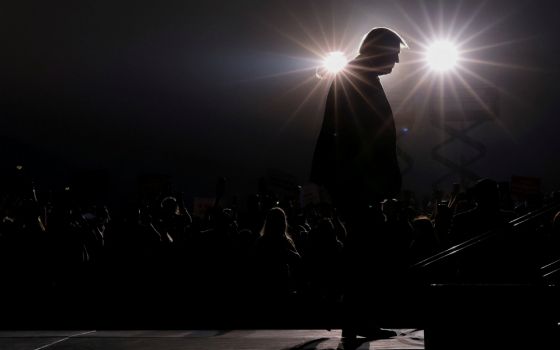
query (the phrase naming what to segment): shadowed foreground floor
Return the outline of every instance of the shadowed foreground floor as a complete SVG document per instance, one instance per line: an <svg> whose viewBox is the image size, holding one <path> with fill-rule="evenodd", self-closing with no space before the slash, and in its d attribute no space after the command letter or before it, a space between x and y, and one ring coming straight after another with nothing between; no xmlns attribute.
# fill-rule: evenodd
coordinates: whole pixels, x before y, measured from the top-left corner
<svg viewBox="0 0 560 350"><path fill-rule="evenodd" d="M424 334L423 330L405 329L398 329L396 337L388 339L369 341L360 341L350 346L341 342L341 330L328 331L324 330L233 330L229 331L207 330L187 330L159 331L139 330L113 331L0 331L0 350L68 350L72 349L105 350L146 350L150 349L169 350L201 349L232 350L296 350L357 349L361 350L370 349L424 349Z"/></svg>

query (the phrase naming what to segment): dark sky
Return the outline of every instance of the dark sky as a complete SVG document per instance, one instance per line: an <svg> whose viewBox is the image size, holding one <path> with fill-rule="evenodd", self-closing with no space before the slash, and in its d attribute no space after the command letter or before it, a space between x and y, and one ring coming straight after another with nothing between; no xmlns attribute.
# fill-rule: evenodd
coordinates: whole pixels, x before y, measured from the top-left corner
<svg viewBox="0 0 560 350"><path fill-rule="evenodd" d="M558 99L560 8L554 1L334 1L95 1L14 1L0 5L0 135L5 168L24 161L41 173L57 173L58 169L99 168L122 174L122 179L131 179L140 171L167 172L187 184L188 192L198 195L210 195L216 175L226 175L234 188L255 190L255 180L269 168L284 169L305 182L309 172L312 152L320 125L326 82L313 78L319 58L316 52L345 48L355 52L363 34L374 26L388 26L400 32L412 47L401 55L401 65L383 81L391 100L408 94L416 82L414 77L398 84L421 63L411 64L422 44L448 33L460 41L472 37L461 49L480 48L467 54L470 58L488 63L464 63L470 71L501 89L498 120L486 123L477 138L488 149L485 157L471 166L480 175L507 181L512 174L541 177L546 189L560 188ZM414 127L401 146L414 158L414 170L404 176L405 186L423 191L446 170L429 158L436 131L425 121L426 113L412 115ZM413 103L430 98L428 89L418 89Z"/></svg>

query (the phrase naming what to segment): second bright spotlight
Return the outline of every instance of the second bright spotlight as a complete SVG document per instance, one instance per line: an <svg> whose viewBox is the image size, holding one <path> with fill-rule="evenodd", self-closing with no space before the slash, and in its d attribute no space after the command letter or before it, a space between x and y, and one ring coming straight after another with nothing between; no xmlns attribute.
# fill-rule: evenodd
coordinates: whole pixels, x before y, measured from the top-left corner
<svg viewBox="0 0 560 350"><path fill-rule="evenodd" d="M425 58L430 68L437 71L446 71L454 68L457 62L458 58L458 51L456 47L453 43L446 41L437 41L430 45L427 50Z"/></svg>

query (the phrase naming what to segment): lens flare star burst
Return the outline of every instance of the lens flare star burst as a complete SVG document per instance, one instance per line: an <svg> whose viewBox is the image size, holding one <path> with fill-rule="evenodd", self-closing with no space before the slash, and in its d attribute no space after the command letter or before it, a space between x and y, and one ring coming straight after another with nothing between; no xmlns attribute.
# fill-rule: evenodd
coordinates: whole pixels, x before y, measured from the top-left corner
<svg viewBox="0 0 560 350"><path fill-rule="evenodd" d="M339 51L334 51L336 52L332 52L325 58L323 66L325 67L328 72L335 74L343 70L346 65L347 65L348 61L344 53Z"/></svg>
<svg viewBox="0 0 560 350"><path fill-rule="evenodd" d="M443 111L446 104L460 105L465 101L473 101L481 109L486 110L502 126L485 102L484 97L489 88L508 98L515 98L506 88L497 85L484 68L533 71L539 68L493 59L489 52L520 43L531 38L496 38L500 26L508 20L515 11L506 11L491 20L484 21L484 11L490 6L488 1L482 0L474 2L394 2L391 6L382 9L390 27L403 36L409 47L401 52L400 62L393 73L382 78L388 91L399 92L399 103L393 107L395 115L407 110L415 110L417 115L426 116L434 108ZM360 9L366 18L367 25L358 23L348 12L327 9L321 10L313 6L307 10L307 16L297 15L288 11L286 18L291 22L288 30L285 21L277 25L272 22L264 23L294 46L294 51L301 51L298 55L289 57L300 63L295 70L280 70L273 74L258 77L253 80L276 79L291 75L303 78L276 98L295 98L300 102L294 105L293 112L285 119L279 133L311 105L318 106L328 91L332 79L348 79L352 72L348 67L356 56L359 38L374 26L385 22L373 15L368 20L367 13L373 13L382 7L364 3Z"/></svg>
<svg viewBox="0 0 560 350"><path fill-rule="evenodd" d="M448 41L436 41L427 48L426 55L426 60L428 65L432 70L439 71L446 71L454 68L458 60L459 53L455 45Z"/></svg>
<svg viewBox="0 0 560 350"><path fill-rule="evenodd" d="M325 57L321 66L317 67L316 71L316 75L320 80L328 76L333 76L341 72L343 72L348 63L348 60L344 52L340 51L335 51L328 53L326 57Z"/></svg>

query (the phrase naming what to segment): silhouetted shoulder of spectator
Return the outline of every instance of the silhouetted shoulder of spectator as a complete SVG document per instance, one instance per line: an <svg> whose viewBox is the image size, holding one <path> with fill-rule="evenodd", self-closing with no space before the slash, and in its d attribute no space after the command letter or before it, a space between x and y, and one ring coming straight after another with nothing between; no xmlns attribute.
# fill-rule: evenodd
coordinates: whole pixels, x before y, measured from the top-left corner
<svg viewBox="0 0 560 350"><path fill-rule="evenodd" d="M157 220L154 221L154 225L161 234L169 237L171 242L181 242L186 240L187 229L192 223L191 217L181 209L182 206L176 197L169 196L162 199L159 205L159 210L157 214Z"/></svg>
<svg viewBox="0 0 560 350"><path fill-rule="evenodd" d="M402 203L395 199L385 199L382 203L382 210L385 217L385 225L387 229L392 235L396 243L398 240L401 245L408 247L413 237L413 229L411 223L408 219L407 211L402 207Z"/></svg>
<svg viewBox="0 0 560 350"><path fill-rule="evenodd" d="M315 228L309 232L309 249L313 251L321 250L325 251L325 250L333 252L334 251L342 251L342 242L338 239L336 229L331 219L327 218L322 218L324 219L319 220Z"/></svg>
<svg viewBox="0 0 560 350"><path fill-rule="evenodd" d="M244 254L250 254L253 250L259 236L249 229L240 229L236 236L235 241L235 245L238 250Z"/></svg>
<svg viewBox="0 0 560 350"><path fill-rule="evenodd" d="M435 233L434 226L431 220L426 216L419 216L413 220L412 225L414 229L414 238L410 247L410 264L415 263L424 258L428 257L436 252L440 246L440 243Z"/></svg>
<svg viewBox="0 0 560 350"><path fill-rule="evenodd" d="M256 249L259 253L259 257L260 256L266 259L272 259L278 257L286 258L289 260L300 259L300 255L293 240L288 236L284 237L276 237L267 235L263 235L258 237L256 241Z"/></svg>
<svg viewBox="0 0 560 350"><path fill-rule="evenodd" d="M308 242L308 235L309 233L304 226L300 225L294 226L288 226L287 232L287 236L291 239L297 251L302 257L305 253Z"/></svg>
<svg viewBox="0 0 560 350"><path fill-rule="evenodd" d="M278 207L274 207L269 210L260 237L256 240L255 250L256 268L257 272L258 288L262 290L263 297L272 296L285 297L291 294L302 284L301 257L293 241L287 232L287 221L284 211Z"/></svg>
<svg viewBox="0 0 560 350"><path fill-rule="evenodd" d="M293 240L289 235L287 231L288 227L286 217L284 211L280 208L274 207L269 210L260 236L256 242L257 255L263 260L275 263L290 264L300 259L300 255Z"/></svg>

